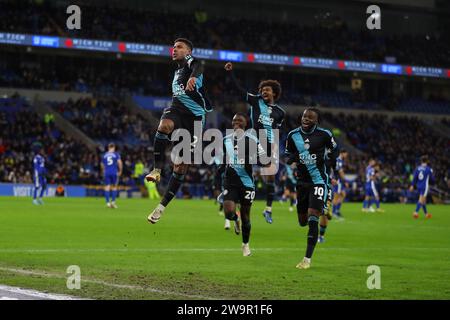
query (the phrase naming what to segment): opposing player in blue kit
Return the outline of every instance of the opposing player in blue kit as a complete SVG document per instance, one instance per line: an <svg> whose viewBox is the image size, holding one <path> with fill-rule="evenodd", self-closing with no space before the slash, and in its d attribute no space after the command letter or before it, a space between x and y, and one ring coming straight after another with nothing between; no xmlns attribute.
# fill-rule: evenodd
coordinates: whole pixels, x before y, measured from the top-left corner
<svg viewBox="0 0 450 320"><path fill-rule="evenodd" d="M42 198L45 191L47 187L45 160L42 148L38 148L36 154L33 159L33 180L34 184L33 197L33 204L38 205L42 205L43 203ZM37 195L39 191L39 196Z"/></svg>
<svg viewBox="0 0 450 320"><path fill-rule="evenodd" d="M342 216L340 210L346 196L346 190L349 186L345 179L345 175L344 170L345 162L348 156L348 152L344 149L340 149L340 153L336 161L336 167L334 171L334 177L337 183L333 187L333 204L332 215L341 218Z"/></svg>
<svg viewBox="0 0 450 320"><path fill-rule="evenodd" d="M413 191L415 186L417 187L419 194L419 199L417 203L413 216L416 220L419 216L418 212L422 208L427 219L431 218L431 214L427 210L426 204L429 187L429 183L434 184L435 180L433 173L433 171L429 165L429 158L425 155L421 157L421 164L415 169L412 183L410 187L410 191Z"/></svg>
<svg viewBox="0 0 450 320"><path fill-rule="evenodd" d="M104 188L106 202L108 208L112 208L114 209L118 208L115 202L117 194L117 186L119 181L119 177L122 175L123 164L121 159L119 153L116 152L116 147L114 143L110 143L108 146L108 151L102 155L101 168L104 178L105 190Z"/></svg>
<svg viewBox="0 0 450 320"><path fill-rule="evenodd" d="M376 206L378 212L384 212L380 207L380 197L376 186L377 176L377 164L375 159L370 159L369 164L366 168L366 175L365 194L365 198L363 202L363 207L362 212L372 212L376 211L372 208L372 203L375 202Z"/></svg>

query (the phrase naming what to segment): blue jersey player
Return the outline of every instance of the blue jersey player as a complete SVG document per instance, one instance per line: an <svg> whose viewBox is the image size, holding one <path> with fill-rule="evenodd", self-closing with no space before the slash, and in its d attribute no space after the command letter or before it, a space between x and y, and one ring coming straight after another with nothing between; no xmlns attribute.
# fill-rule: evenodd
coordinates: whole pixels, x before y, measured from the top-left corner
<svg viewBox="0 0 450 320"><path fill-rule="evenodd" d="M108 146L108 151L102 155L101 163L101 167L104 178L105 190L105 197L108 208L117 208L115 201L117 194L117 186L119 181L119 177L122 175L123 164L119 154L115 150L116 148L114 143L110 143Z"/></svg>
<svg viewBox="0 0 450 320"><path fill-rule="evenodd" d="M378 212L382 212L382 209L380 209L380 199L378 191L376 185L377 176L376 163L375 159L370 159L369 164L366 169L365 197L363 204L362 212L372 212L374 211L372 207L373 202L375 202L376 206Z"/></svg>
<svg viewBox="0 0 450 320"><path fill-rule="evenodd" d="M346 188L348 188L348 184L345 180L345 176L344 169L345 162L348 156L348 152L341 148L339 156L336 160L336 166L334 170L336 180L336 184L333 187L333 205L332 214L337 217L342 217L340 210L341 206L344 201L346 194Z"/></svg>
<svg viewBox="0 0 450 320"><path fill-rule="evenodd" d="M45 160L42 149L39 149L33 159L33 180L34 184L33 197L33 204L38 205L42 205L43 203L42 198L45 191L47 187L46 175ZM37 195L39 191L39 196Z"/></svg>
<svg viewBox="0 0 450 320"><path fill-rule="evenodd" d="M427 196L429 189L429 183L434 184L435 180L433 173L433 171L429 165L429 158L425 155L421 157L421 165L416 168L414 172L414 175L412 183L410 187L410 191L413 191L415 186L417 187L419 194L419 199L416 206L415 213L414 211L413 216L416 220L419 217L418 213L422 207L425 214L426 219L431 218L431 214L427 212L426 204Z"/></svg>

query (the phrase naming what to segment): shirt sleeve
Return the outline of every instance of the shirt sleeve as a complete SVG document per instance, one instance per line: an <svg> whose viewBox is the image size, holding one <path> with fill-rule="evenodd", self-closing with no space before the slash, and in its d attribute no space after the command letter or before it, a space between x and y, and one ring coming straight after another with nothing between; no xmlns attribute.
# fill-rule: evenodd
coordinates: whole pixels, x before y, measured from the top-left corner
<svg viewBox="0 0 450 320"><path fill-rule="evenodd" d="M294 162L298 161L298 152L296 148L295 144L292 138L292 135L289 134L287 139L286 142L285 155L286 159L285 160L288 165L292 164Z"/></svg>
<svg viewBox="0 0 450 320"><path fill-rule="evenodd" d="M198 78L204 72L204 68L202 64L198 60L194 59L193 58L191 62L190 63L188 59L188 64L191 71L191 73L190 77L193 77Z"/></svg>
<svg viewBox="0 0 450 320"><path fill-rule="evenodd" d="M328 156L329 158L331 168L336 168L336 164L337 158L339 154L339 148L332 134L327 136L327 147L330 151Z"/></svg>

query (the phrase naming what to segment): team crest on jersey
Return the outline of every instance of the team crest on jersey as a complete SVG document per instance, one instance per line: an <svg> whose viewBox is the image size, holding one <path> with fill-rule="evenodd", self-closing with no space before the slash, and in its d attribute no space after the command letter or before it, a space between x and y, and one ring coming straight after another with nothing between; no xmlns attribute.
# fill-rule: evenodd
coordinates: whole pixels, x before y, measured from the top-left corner
<svg viewBox="0 0 450 320"><path fill-rule="evenodd" d="M304 147L307 151L308 150L310 149L310 144L306 143L305 142Z"/></svg>

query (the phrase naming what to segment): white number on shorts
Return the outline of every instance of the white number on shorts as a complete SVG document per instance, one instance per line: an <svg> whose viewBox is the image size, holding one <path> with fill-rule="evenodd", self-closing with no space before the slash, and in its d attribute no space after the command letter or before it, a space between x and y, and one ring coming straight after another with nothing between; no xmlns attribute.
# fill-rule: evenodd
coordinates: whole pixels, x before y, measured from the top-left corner
<svg viewBox="0 0 450 320"><path fill-rule="evenodd" d="M255 196L255 191L246 191L245 199L254 200Z"/></svg>
<svg viewBox="0 0 450 320"><path fill-rule="evenodd" d="M314 187L314 195L320 195L318 196L323 197L324 193L324 188L322 187Z"/></svg>

